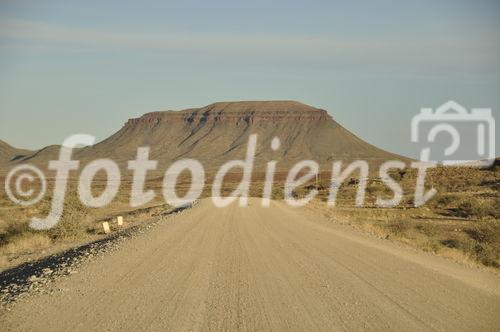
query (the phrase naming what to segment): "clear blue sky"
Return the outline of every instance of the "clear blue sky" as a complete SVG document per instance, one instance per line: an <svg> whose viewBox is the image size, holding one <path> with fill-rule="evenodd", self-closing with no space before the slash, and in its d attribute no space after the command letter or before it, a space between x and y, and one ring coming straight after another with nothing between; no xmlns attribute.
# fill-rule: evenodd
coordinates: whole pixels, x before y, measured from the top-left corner
<svg viewBox="0 0 500 332"><path fill-rule="evenodd" d="M414 156L416 149L410 141L410 119L423 107L435 107L451 99L470 107L492 107L496 118L500 117L500 1L492 1L240 1L106 1L2 1L0 5L0 138L17 147L38 148L50 144L58 144L68 135L80 132L93 134L102 139L118 130L127 119L151 111L202 106L215 101L293 99L328 110L337 121L367 141L391 151Z"/></svg>

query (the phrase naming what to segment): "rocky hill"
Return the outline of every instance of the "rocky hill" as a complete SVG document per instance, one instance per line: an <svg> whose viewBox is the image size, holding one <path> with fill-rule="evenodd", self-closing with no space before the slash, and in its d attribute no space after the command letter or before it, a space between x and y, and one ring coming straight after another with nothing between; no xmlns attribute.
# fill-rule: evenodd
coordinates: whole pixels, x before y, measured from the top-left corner
<svg viewBox="0 0 500 332"><path fill-rule="evenodd" d="M12 146L3 141L0 140L0 165L6 165L6 166L11 163L15 163L15 162L33 154L33 151L23 149L19 149Z"/></svg>

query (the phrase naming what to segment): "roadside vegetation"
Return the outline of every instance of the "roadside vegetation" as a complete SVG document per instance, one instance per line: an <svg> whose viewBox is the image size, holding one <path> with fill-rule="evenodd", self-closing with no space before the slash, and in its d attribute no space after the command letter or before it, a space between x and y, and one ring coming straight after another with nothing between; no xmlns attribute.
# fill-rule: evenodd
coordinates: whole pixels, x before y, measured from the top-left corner
<svg viewBox="0 0 500 332"><path fill-rule="evenodd" d="M401 184L405 192L402 204L395 208L377 208L374 203L377 195L389 197L393 194L381 182L370 180L367 189L367 201L364 208L353 208L356 185L356 181L346 181L347 185L340 190L337 208L325 208L323 204L316 204L332 222L346 223L382 238L397 240L418 248L465 263L475 263L494 268L498 271L500 264L500 171L498 165L490 169L458 168L439 167L430 171L428 175L428 184L437 190L437 194L425 205L417 208L413 206L414 175L411 171L394 174L391 176ZM328 189L322 189L318 198L324 201L328 198Z"/></svg>
<svg viewBox="0 0 500 332"><path fill-rule="evenodd" d="M134 209L128 205L130 187L126 183L110 205L103 209L85 207L78 198L75 186L73 184L69 186L64 205L63 215L58 223L54 228L44 231L37 231L30 228L29 223L32 217L46 217L51 209L51 196L46 196L36 205L25 207L13 204L3 191L0 197L0 270L19 264L27 260L36 259L70 247L92 241L105 235L102 226L102 222L106 221L110 222L112 230L116 230L115 217L121 215L125 216L125 227L130 226L143 221L167 207L162 200L156 200L143 207ZM95 196L102 190L104 186L98 183L93 189ZM52 188L48 187L48 192L52 192Z"/></svg>

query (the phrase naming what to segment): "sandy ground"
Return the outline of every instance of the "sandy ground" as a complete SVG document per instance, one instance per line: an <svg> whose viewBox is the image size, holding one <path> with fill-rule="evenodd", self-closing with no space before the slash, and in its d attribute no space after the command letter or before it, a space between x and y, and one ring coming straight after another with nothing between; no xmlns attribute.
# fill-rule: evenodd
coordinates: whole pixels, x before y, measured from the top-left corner
<svg viewBox="0 0 500 332"><path fill-rule="evenodd" d="M497 330L500 326L500 283L497 277L485 271L464 267L436 257L404 248L392 243L358 234L344 226L329 224L318 214L291 208L280 202L272 202L271 208L260 208L260 200L251 200L249 207L243 208L233 205L223 209L215 208L207 198L191 209L169 218L150 231L122 243L120 249L86 263L74 274L57 281L54 294L37 294L21 300L0 317L0 329L21 331L88 330L292 330L301 331L324 330Z"/></svg>

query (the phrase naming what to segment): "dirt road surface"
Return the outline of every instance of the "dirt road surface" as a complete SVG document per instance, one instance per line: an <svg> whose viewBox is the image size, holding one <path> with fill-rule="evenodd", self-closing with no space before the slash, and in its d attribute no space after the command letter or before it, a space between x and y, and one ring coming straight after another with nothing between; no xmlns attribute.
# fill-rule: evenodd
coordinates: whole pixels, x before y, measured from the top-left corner
<svg viewBox="0 0 500 332"><path fill-rule="evenodd" d="M170 217L153 229L121 244L121 248L82 265L77 273L56 281L55 294L39 294L22 299L0 317L0 330L74 331L197 330L290 330L301 331L364 330L500 330L500 283L497 277L485 271L461 266L425 253L421 253L381 240L358 234L346 227L329 222L316 213L289 207L281 202L272 202L270 209L260 207L260 200L252 199L249 207L241 208L234 204L222 209L214 207L210 199L206 199L183 213Z"/></svg>

